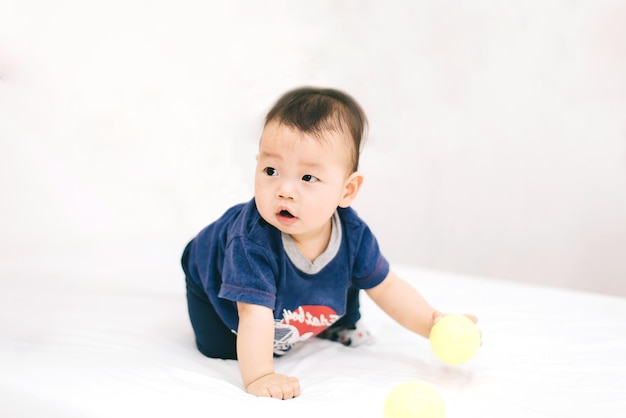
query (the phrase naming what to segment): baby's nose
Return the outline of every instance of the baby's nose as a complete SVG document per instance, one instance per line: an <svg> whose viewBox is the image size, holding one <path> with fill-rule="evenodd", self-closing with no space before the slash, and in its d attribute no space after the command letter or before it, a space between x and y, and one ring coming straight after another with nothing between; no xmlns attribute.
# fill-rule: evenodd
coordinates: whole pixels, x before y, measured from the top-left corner
<svg viewBox="0 0 626 418"><path fill-rule="evenodd" d="M285 182L282 182L278 190L277 194L279 198L284 199L295 200L296 196L296 191L294 186L292 183L288 181L283 181Z"/></svg>

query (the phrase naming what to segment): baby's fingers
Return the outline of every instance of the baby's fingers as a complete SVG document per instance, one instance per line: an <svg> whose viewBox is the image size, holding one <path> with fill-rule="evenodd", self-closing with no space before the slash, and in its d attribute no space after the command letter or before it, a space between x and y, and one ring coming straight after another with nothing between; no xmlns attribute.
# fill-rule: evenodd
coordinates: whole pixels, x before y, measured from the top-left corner
<svg viewBox="0 0 626 418"><path fill-rule="evenodd" d="M275 374L271 375L265 376L249 385L247 389L250 394L262 397L270 397L278 399L290 399L300 395L300 387L298 379L291 377Z"/></svg>
<svg viewBox="0 0 626 418"><path fill-rule="evenodd" d="M478 321L478 320L477 316L476 316L472 314L465 314L466 318L467 317L475 323L479 322Z"/></svg>
<svg viewBox="0 0 626 418"><path fill-rule="evenodd" d="M278 396L272 396L275 397L279 397L282 399L289 399L294 398L300 395L300 387L298 382L296 378L287 377L288 381L280 388L280 393L277 393Z"/></svg>
<svg viewBox="0 0 626 418"><path fill-rule="evenodd" d="M284 400L293 398L297 396L296 392L291 385L286 385L284 386L272 386L268 388L269 393L272 398L280 399Z"/></svg>

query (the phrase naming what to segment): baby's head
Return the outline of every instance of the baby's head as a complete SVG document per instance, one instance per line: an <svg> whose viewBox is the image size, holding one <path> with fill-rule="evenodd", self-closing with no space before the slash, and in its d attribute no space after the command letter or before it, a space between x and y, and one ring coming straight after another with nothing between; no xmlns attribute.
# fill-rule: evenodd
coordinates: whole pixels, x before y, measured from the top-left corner
<svg viewBox="0 0 626 418"><path fill-rule="evenodd" d="M331 218L338 207L347 208L356 197L364 178L357 170L361 143L367 126L366 117L357 102L346 94L336 90L305 87L286 92L276 103L267 115L259 146L255 179L255 196L257 208L260 214L269 224L299 240L310 240L321 235L329 238Z"/></svg>
<svg viewBox="0 0 626 418"><path fill-rule="evenodd" d="M265 126L271 123L279 123L306 134L318 137L322 137L325 132L332 132L343 135L351 140L347 144L351 158L350 168L353 173L358 169L361 145L365 137L367 128L367 118L359 104L349 95L336 89L308 87L302 87L287 92L279 99L268 113L265 120Z"/></svg>

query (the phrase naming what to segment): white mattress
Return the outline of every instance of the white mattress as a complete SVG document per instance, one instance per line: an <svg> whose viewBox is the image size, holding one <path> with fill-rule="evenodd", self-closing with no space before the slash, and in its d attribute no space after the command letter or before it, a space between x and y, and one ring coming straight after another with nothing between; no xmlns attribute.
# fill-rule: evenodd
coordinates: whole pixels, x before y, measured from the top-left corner
<svg viewBox="0 0 626 418"><path fill-rule="evenodd" d="M478 315L484 344L475 358L463 366L448 366L439 362L430 351L428 341L405 331L385 316L364 296L363 320L377 338L375 344L354 349L314 338L276 361L277 371L299 377L303 390L301 398L285 401L254 397L243 392L236 362L205 358L196 351L187 315L182 272L178 268L179 247L146 249L142 254L122 249L0 261L0 309L0 417L196 417L231 416L276 417L341 416L382 417L383 402L391 389L404 381L418 380L432 384L443 397L448 417L626 417L626 299L482 278L460 276L402 266L393 267L416 286L437 308L449 312L470 312Z"/></svg>

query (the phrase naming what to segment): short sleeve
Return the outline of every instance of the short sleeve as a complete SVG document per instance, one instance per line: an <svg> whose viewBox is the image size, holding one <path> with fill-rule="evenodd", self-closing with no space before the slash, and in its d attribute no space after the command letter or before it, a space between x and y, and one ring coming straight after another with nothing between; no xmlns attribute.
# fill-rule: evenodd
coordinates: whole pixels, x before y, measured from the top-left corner
<svg viewBox="0 0 626 418"><path fill-rule="evenodd" d="M274 309L276 298L276 290L277 262L267 247L262 246L238 236L231 241L225 250L222 277L222 283L218 297L237 302L242 302L261 305Z"/></svg>
<svg viewBox="0 0 626 418"><path fill-rule="evenodd" d="M361 231L360 238L355 242L357 245L353 269L353 282L358 288L367 289L374 287L379 284L387 277L390 268L388 262L381 252L377 240L369 228L364 223Z"/></svg>

